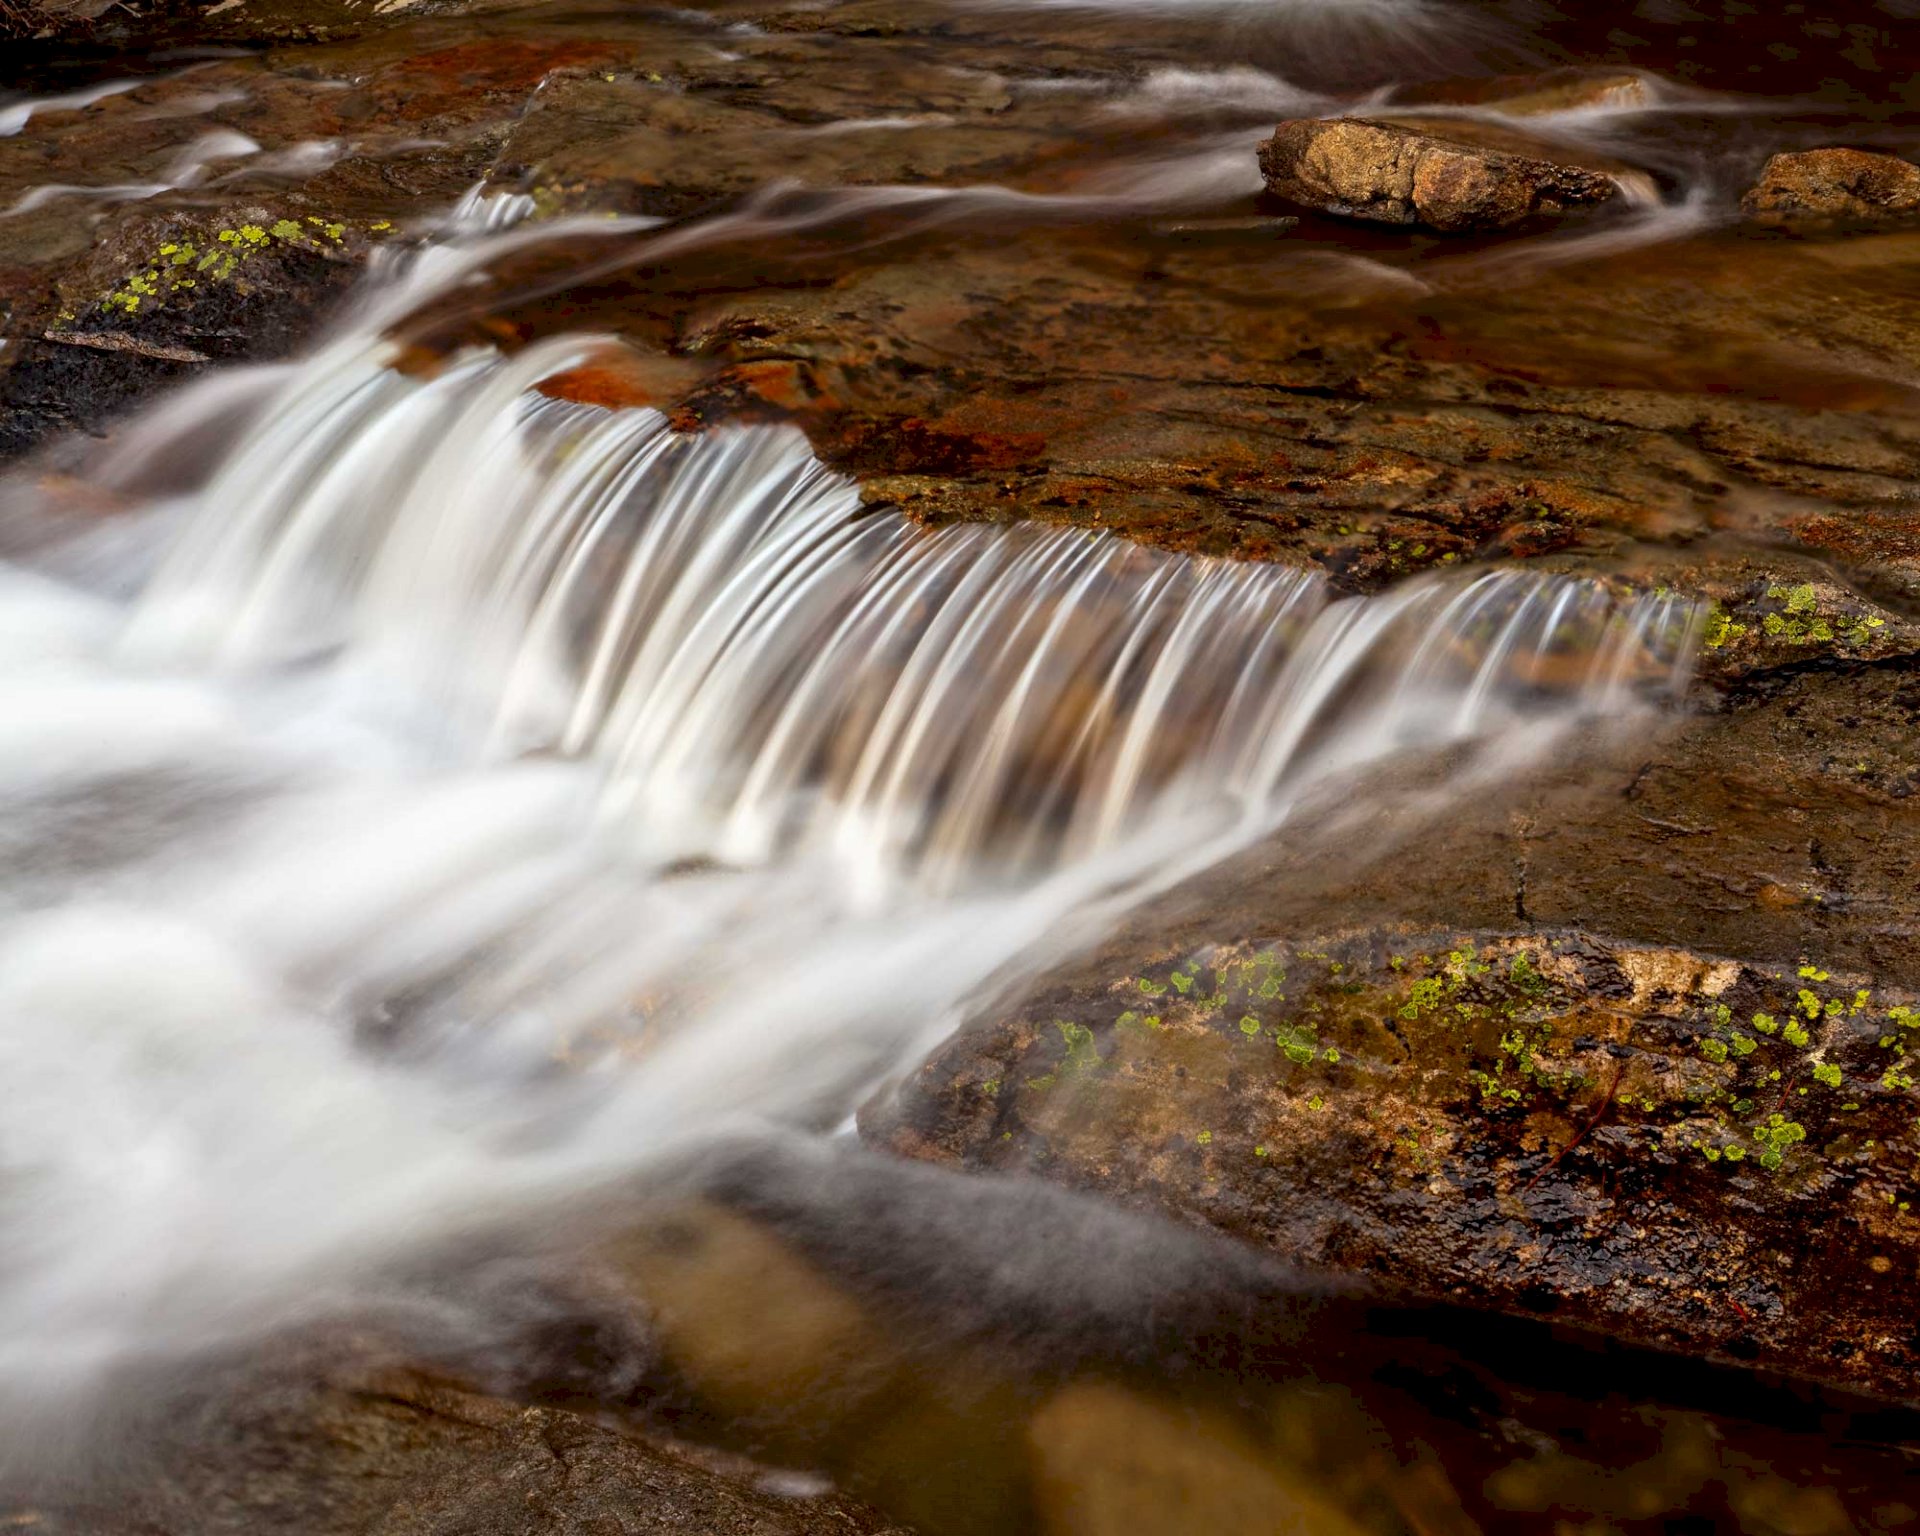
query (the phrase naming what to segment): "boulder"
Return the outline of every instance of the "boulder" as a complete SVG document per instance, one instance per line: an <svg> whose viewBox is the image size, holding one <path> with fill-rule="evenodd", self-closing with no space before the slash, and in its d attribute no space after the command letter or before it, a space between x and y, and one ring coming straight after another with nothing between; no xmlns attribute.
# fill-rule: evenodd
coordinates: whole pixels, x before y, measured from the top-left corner
<svg viewBox="0 0 1920 1536"><path fill-rule="evenodd" d="M1759 180L1741 201L1744 213L1758 222L1779 226L1829 224L1879 226L1920 223L1920 167L1896 156L1847 148L1826 148L1775 155L1767 162Z"/></svg>
<svg viewBox="0 0 1920 1536"><path fill-rule="evenodd" d="M1201 1221L1296 1260L1511 1314L1538 1313L1663 1348L1698 1351L1893 1399L1920 1403L1920 1353L1905 1296L1920 1267L1914 1008L1920 977L1910 873L1920 853L1910 734L1920 702L1903 663L1788 657L1790 638L1776 668L1733 681L1715 708L1664 730L1578 738L1495 796L1453 795L1431 813L1432 762L1381 775L1337 805L1303 807L1285 833L1149 904L1096 950L987 1010L863 1118L869 1136L903 1154L987 1171L1025 1170Z"/></svg>
<svg viewBox="0 0 1920 1536"><path fill-rule="evenodd" d="M1366 930L1310 939L1258 937L1159 953L1099 981L1085 976L984 1029L960 1035L919 1071L896 1110L869 1118L869 1129L897 1151L993 1169L1033 1168L1077 1187L1153 1203L1314 1264L1411 1285L1423 1293L1607 1331L1639 1343L1764 1363L1777 1370L1920 1392L1908 1297L1920 1248L1911 1211L1915 1089L1908 1054L1920 1041L1914 995L1816 966L1761 967L1669 947L1613 942L1585 933Z"/></svg>
<svg viewBox="0 0 1920 1536"><path fill-rule="evenodd" d="M1260 150L1260 164L1269 191L1292 203L1326 213L1395 225L1421 225L1447 234L1508 230L1576 207L1603 204L1619 194L1616 179L1599 171L1488 147L1453 132L1357 118L1283 121Z"/></svg>

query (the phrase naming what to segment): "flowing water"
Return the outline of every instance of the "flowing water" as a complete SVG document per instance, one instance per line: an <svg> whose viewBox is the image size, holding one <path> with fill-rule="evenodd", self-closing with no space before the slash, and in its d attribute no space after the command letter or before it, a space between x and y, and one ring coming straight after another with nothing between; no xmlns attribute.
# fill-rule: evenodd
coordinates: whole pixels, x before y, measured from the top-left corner
<svg viewBox="0 0 1920 1536"><path fill-rule="evenodd" d="M1008 96L1047 113L1070 170L936 185L770 186L709 217L661 222L674 209L538 222L532 190L420 206L326 334L295 361L217 370L9 487L0 578L0 1122L0 1467L13 1472L85 1423L122 1372L370 1308L453 1307L452 1334L487 1324L415 1266L448 1244L529 1228L586 1190L675 1188L690 1146L729 1128L803 1133L783 1165L743 1176L770 1202L865 1100L969 1015L1102 934L1145 899L1410 765L1430 793L1487 794L1582 731L1643 732L1685 699L1704 620L1697 602L1609 571L1461 564L1360 595L1310 569L1150 548L1100 528L911 520L821 460L800 425L751 417L707 429L647 403L590 404L563 381L645 366L627 341L590 331L618 274L733 273L793 248L863 253L955 227L1021 231L1235 209L1258 188L1244 125L1355 104L1396 112L1394 83L1522 47L1510 17L1468 21L1438 3L1123 8L1127 25L1199 27L1189 56L1119 80L1027 79ZM1659 83L1630 102L1549 113L1536 131L1640 166L1612 223L1431 261L1418 243L1341 252L1332 285L1425 287L1439 262L1496 274L1691 237L1730 217L1733 155L1803 132L1791 105ZM414 131L382 126L351 141L306 118L277 137L221 103L270 88L247 61L60 86L0 106L0 139L141 100L152 142L108 179L23 185L0 218L138 199L248 197L356 154L403 164ZM862 107L794 129L808 146L944 131L939 101ZM900 1244L952 1244L957 1274L980 1269L953 1198L914 1187ZM1101 1306L1200 1284L1184 1266L1234 1262L1140 1235L1139 1283ZM650 1252L632 1261L663 1309L739 1282ZM849 1227L848 1187L887 1209L885 1179L850 1164L799 1201ZM858 1476L865 1465L788 1428L753 1447ZM1712 1433L1685 1417L1656 1425L1652 1466L1684 1463ZM865 1484L939 1524L892 1460ZM720 47L728 28L679 12L646 25ZM505 342L471 323L485 314L539 315ZM999 1529L1013 1518L990 1499L952 1528ZM171 115L160 97L192 88L215 104ZM1434 1530L1423 1494L1391 1515Z"/></svg>

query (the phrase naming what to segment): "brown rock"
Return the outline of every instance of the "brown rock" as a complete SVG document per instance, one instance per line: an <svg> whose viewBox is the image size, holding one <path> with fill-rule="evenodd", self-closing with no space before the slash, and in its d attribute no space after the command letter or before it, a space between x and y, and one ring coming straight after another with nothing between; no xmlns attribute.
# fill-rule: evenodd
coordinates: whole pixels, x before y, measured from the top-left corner
<svg viewBox="0 0 1920 1536"><path fill-rule="evenodd" d="M1742 209L1750 218L1773 225L1820 224L1894 225L1920 221L1920 167L1895 156L1845 148L1825 148L1775 155L1768 161L1757 184L1743 198Z"/></svg>
<svg viewBox="0 0 1920 1536"><path fill-rule="evenodd" d="M956 1038L919 1072L895 1116L869 1119L895 1150L1004 1171L1029 1165L1077 1187L1156 1203L1299 1259L1413 1286L1418 1292L1594 1328L1635 1342L1760 1361L1777 1370L1920 1395L1905 1286L1920 1250L1911 1204L1914 1088L1904 1065L1914 997L1811 965L1763 968L1674 948L1615 943L1577 932L1514 934L1364 930L1303 942L1250 939L1136 955L1104 976L1084 973L992 1026Z"/></svg>
<svg viewBox="0 0 1920 1536"><path fill-rule="evenodd" d="M789 1498L767 1488L768 1468L560 1408L512 1401L408 1367L374 1339L331 1331L322 1337L268 1343L247 1357L203 1368L186 1385L151 1396L138 1391L103 1439L112 1455L56 1457L31 1470L11 1462L0 1473L0 1529L27 1529L39 1536L244 1536L271 1530L291 1536L479 1536L907 1536L899 1525L834 1494Z"/></svg>
<svg viewBox="0 0 1920 1536"><path fill-rule="evenodd" d="M1578 206L1603 204L1618 193L1612 177L1592 170L1489 148L1435 131L1357 118L1329 120L1296 120L1282 123L1260 150L1260 162L1269 190L1291 202L1331 214L1399 225L1423 225L1447 234L1507 229Z"/></svg>

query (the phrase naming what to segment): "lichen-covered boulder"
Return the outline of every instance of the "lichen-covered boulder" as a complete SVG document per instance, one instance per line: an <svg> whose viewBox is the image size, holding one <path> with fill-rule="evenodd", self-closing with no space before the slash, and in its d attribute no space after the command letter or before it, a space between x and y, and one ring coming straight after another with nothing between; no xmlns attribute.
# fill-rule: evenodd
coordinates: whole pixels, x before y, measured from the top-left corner
<svg viewBox="0 0 1920 1536"><path fill-rule="evenodd" d="M1005 1016L955 1036L867 1124L868 1133L899 1153L990 1169L1029 1168L1074 1186L1152 1203L1312 1264L1385 1279L1422 1293L1511 1312L1539 1312L1639 1342L1761 1362L1774 1369L1920 1398L1920 1341L1913 1335L1910 1293L1920 1249L1913 1170L1920 1144L1912 1051L1920 1045L1914 997L1811 964L1768 967L1583 934L1423 932L1378 927L1311 942L1233 941L1147 956L1108 977L1084 970Z"/></svg>
<svg viewBox="0 0 1920 1536"><path fill-rule="evenodd" d="M1577 207L1603 204L1618 195L1618 182L1600 171L1497 149L1429 129L1357 118L1284 121L1260 148L1260 164L1269 191L1289 202L1326 213L1395 225L1421 225L1447 234L1505 230Z"/></svg>
<svg viewBox="0 0 1920 1536"><path fill-rule="evenodd" d="M270 358L292 350L343 297L364 269L369 251L394 231L391 220L347 221L244 205L205 216L138 217L130 220L58 280L33 324L25 310L15 318L17 335L0 370L0 458L22 453L62 430L98 431L155 390L213 365Z"/></svg>
<svg viewBox="0 0 1920 1536"><path fill-rule="evenodd" d="M1920 222L1920 167L1896 156L1845 148L1826 148L1775 155L1768 161L1757 184L1743 197L1742 210L1755 221L1776 225L1817 224L1892 225Z"/></svg>

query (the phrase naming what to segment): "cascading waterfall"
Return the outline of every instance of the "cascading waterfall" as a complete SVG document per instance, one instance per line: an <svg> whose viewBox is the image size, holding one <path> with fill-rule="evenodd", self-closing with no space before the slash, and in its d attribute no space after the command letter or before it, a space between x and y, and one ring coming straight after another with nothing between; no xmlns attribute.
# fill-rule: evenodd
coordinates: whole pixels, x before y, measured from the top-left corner
<svg viewBox="0 0 1920 1536"><path fill-rule="evenodd" d="M596 765L607 813L655 863L698 857L758 865L801 843L830 848L865 879L903 876L947 890L992 872L1033 875L1100 850L1158 813L1228 805L1258 821L1296 779L1402 747L1471 737L1532 712L1616 706L1672 687L1682 674L1691 607L1670 593L1619 604L1603 584L1510 571L1419 585L1370 601L1331 602L1319 578L1285 568L1168 556L1095 531L967 526L929 532L861 507L854 488L820 466L797 431L763 426L684 437L653 410L609 411L530 393L532 384L589 360L596 344L561 339L511 359L470 355L423 383L368 363L297 383L223 468L133 617L123 652L245 671L323 659L425 690L485 759L547 753Z"/></svg>
<svg viewBox="0 0 1920 1536"><path fill-rule="evenodd" d="M85 1378L139 1348L195 1345L361 1293L398 1247L638 1165L673 1139L740 1113L829 1123L992 980L1048 959L1143 894L1274 828L1315 787L1393 754L1641 710L1685 682L1695 613L1675 595L1621 598L1601 582L1502 570L1340 600L1308 573L1158 553L1080 529L911 526L820 466L795 430L761 426L682 436L656 412L575 405L534 388L609 345L585 338L454 357L427 379L395 372L387 344L351 338L247 388L225 379L163 409L170 439L210 441L247 417L201 489L162 495L163 459L136 430L113 462L120 486L147 498L165 552L137 578L138 538L2 568L0 834L14 855L0 900L0 1073L20 1110L0 1127L0 1190L11 1240L0 1278L0 1404Z"/></svg>

